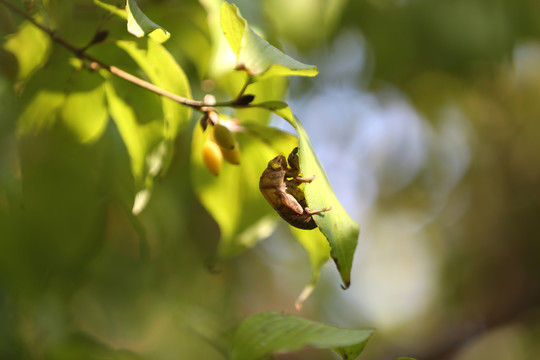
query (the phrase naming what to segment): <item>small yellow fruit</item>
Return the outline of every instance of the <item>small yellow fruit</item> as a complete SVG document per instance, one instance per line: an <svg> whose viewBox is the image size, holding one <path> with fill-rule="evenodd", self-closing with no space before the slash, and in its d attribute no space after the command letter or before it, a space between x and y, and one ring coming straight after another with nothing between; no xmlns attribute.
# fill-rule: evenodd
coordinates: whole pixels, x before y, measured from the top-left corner
<svg viewBox="0 0 540 360"><path fill-rule="evenodd" d="M221 148L228 150L232 150L236 145L237 141L233 133L225 126L221 124L215 124L213 135L216 142Z"/></svg>
<svg viewBox="0 0 540 360"><path fill-rule="evenodd" d="M215 142L211 141L206 141L203 146L203 160L207 168L210 172L216 176L218 176L220 172L222 167L222 163L223 155L221 150L219 146Z"/></svg>
<svg viewBox="0 0 540 360"><path fill-rule="evenodd" d="M239 165L240 163L241 158L241 154L239 146L237 142L236 143L233 149L229 150L221 148L221 150L222 154L226 161L230 163L235 165Z"/></svg>

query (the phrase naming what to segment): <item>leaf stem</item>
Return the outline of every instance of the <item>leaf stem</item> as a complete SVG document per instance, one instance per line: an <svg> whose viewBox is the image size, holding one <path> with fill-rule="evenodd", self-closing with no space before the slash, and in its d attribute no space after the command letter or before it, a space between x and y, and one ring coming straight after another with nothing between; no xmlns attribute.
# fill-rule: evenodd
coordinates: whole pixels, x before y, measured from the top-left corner
<svg viewBox="0 0 540 360"><path fill-rule="evenodd" d="M252 83L253 77L252 75L248 74L246 80L241 89L236 97L236 100L240 99L244 94L244 93L248 86Z"/></svg>

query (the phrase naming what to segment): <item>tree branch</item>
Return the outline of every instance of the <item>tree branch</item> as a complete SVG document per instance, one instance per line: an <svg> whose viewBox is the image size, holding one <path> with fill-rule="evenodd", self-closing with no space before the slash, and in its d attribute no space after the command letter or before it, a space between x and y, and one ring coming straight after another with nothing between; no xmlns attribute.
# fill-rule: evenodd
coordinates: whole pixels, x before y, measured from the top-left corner
<svg viewBox="0 0 540 360"><path fill-rule="evenodd" d="M76 55L77 57L88 60L90 63L90 67L95 70L100 69L104 69L117 76L136 85L159 95L170 99L181 104L195 109L201 111L203 107L210 106L203 102L186 98L173 93L135 76L116 67L105 63L90 55L85 52L85 48L79 48L60 37L53 31L39 23L33 18L25 12L12 4L6 0L0 0L0 3L4 4L5 6L30 22L39 29L48 34L53 41L61 45Z"/></svg>

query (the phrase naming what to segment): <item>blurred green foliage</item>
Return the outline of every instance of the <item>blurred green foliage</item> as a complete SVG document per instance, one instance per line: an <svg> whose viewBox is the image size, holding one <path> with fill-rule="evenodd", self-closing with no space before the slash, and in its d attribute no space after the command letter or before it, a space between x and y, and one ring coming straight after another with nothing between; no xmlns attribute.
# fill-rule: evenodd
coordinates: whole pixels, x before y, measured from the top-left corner
<svg viewBox="0 0 540 360"><path fill-rule="evenodd" d="M294 311L294 300L309 278L308 258L279 228L270 245L266 242L210 271L204 266L218 249L219 228L197 198L201 169L191 167L192 138L198 120L177 105L100 72L94 71L0 4L0 96L3 105L0 114L0 357L10 359L67 359L78 358L139 359L222 359L228 351L233 328L246 316L261 311ZM388 327L367 321L369 312L356 297L346 306L335 295L336 280L323 281L300 315L338 325L381 327L366 350L365 358L386 359L408 354L421 359L535 359L538 349L540 294L540 225L540 149L538 143L540 135L540 3L535 0L434 0L286 1L267 0L259 2L235 1L248 21L305 62L318 65L346 30L361 34L366 68L349 77L357 87L378 97L389 86L406 98L434 133L441 128L449 108L465 119L467 131L459 134L470 153L466 172L443 197L433 196L442 180L452 180L435 153L426 153L422 168L405 187L378 195L370 216L361 223L367 234L380 225L385 230L390 248L423 246L429 255L436 283L432 294L418 292L418 297L430 299L418 314ZM234 58L227 55L227 44L219 39L219 0L139 1L147 16L172 34L163 45L182 68L156 74L137 58L147 46L142 38L130 49L118 45L135 39L127 31L125 21L90 1L12 1L57 32L59 36L83 48L99 29L110 32L106 42L88 48L91 55L153 82L177 82L176 92L199 99L207 92L222 100L236 96L245 78L233 72ZM284 79L272 78L248 87L259 102L283 98L287 85ZM289 97L309 96L325 85L312 80L294 83ZM231 110L228 115L261 123L268 121L268 112L258 109ZM416 220L417 236L403 235L405 226L384 221L401 212ZM131 118L145 136L126 143L122 122ZM138 215L133 215L134 198L144 190L152 192L148 203ZM329 359L329 353L307 350L277 357ZM249 150L253 137L243 142L248 158L269 157ZM410 264L407 252L396 253L394 263ZM169 170L158 179L152 158ZM159 138L169 131L165 155L160 152ZM388 278L372 278L373 291ZM253 233L249 245L267 233ZM230 209L250 212L235 202ZM359 176L345 169L342 178ZM355 272L348 295L355 289ZM465 150L457 142L455 153ZM344 153L351 163L359 160ZM105 1L117 7L121 1ZM270 206L260 214L271 214Z"/></svg>

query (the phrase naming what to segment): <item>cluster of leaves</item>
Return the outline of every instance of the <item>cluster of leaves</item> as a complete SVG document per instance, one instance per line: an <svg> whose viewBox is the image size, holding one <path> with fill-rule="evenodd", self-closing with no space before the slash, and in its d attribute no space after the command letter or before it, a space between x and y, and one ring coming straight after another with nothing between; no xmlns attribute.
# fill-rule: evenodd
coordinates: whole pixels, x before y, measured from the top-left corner
<svg viewBox="0 0 540 360"><path fill-rule="evenodd" d="M298 143L302 171L307 174L313 174L318 180L305 189L307 201L312 208L331 207L332 212L315 220L330 243L330 253L340 271L345 287L350 286L350 274L352 259L358 236L358 225L349 217L333 194L323 169L316 157L308 136L299 120L294 116L286 103L276 100L251 103L255 96L251 94L247 103L242 103L237 100L244 96L243 91L231 105L264 109L276 113L290 123L297 131L298 139L288 134L266 125L268 117L262 121L251 122L240 119L238 140L243 151L242 162L239 167L227 167L217 178L211 177L205 167L202 148L208 141L206 127L194 127L192 146L193 183L202 202L218 223L222 234L217 256L219 260L230 257L251 246L260 238L261 230L268 227L267 217L273 213L266 204L261 206L261 197L258 193L257 181L262 167L270 159L277 154L287 153ZM222 3L220 21L222 32L236 56L236 70L247 72L247 80L242 90L265 79L280 76L316 76L316 67L298 62L271 45L252 30L235 5ZM128 31L137 36L159 34L157 40L167 40L168 32L147 18L134 2L127 2ZM313 279L308 289L312 288L317 280L320 267L329 258L328 247L322 236L316 232L306 235L298 234L310 255L313 267ZM121 47L137 60L135 49L122 42ZM160 85L159 79L149 76L153 83ZM144 59L137 62L145 70ZM249 151L250 146L257 146L257 151ZM252 209L248 214L241 209Z"/></svg>
<svg viewBox="0 0 540 360"><path fill-rule="evenodd" d="M85 196L95 196L102 185L113 188L108 194L117 197L141 238L141 254L147 253L143 229L137 217L147 206L155 187L155 178L164 177L173 160L177 138L186 131L194 109L204 114L215 113L225 124L228 117L236 125L230 127L242 157L212 174L203 158L203 147L208 141L209 131L194 123L191 150L191 181L200 201L219 225L221 237L215 261L229 258L252 246L280 220L258 191L258 179L269 160L279 154L288 154L295 146L299 147L300 166L303 173L317 179L305 187L306 201L311 208L333 208L323 216L314 216L320 230L308 231L292 230L308 253L312 269L312 279L299 298L299 304L307 297L317 282L321 266L330 258L334 260L346 289L349 285L353 256L360 228L347 214L336 198L305 130L286 103L281 100L285 89L283 76L316 76L317 68L294 60L270 44L251 29L235 5L219 1L207 2L208 12L214 15L219 5L221 35L215 35L226 40L235 56L235 63L220 79L245 79L235 100L219 103L183 103L165 96L157 97L148 92L134 92L132 84L116 77L110 69L92 59L110 59L112 54L123 54L124 63L114 65L141 76L149 83L189 100L192 90L185 73L162 43L171 37L169 32L149 19L133 0L127 0L124 9L99 0L94 0L95 7L126 20L128 32L140 39L121 35L109 36L98 28L88 46L79 48L69 45L69 36L62 33L62 23L58 20L56 32L40 29L36 24L47 24L55 11L66 11L52 6L32 14L35 23L28 18L2 45L16 59L17 70L13 77L21 110L15 125L21 147L23 188L30 200L33 192L40 196L48 191L33 180L38 178L32 172L37 166L53 180L58 174L51 163L39 163L39 146L55 146L56 138L41 144L39 134L54 130L60 138L88 145L110 141L107 129L113 124L127 152L128 159L116 159L113 145L100 156L110 159L105 168L96 169L100 174L112 167L130 168L122 178L81 179L82 188L90 191ZM357 358L372 334L372 330L348 330L320 324L295 317L272 313L261 313L245 320L236 331L229 354L231 359L264 359L275 351L290 351L306 345L332 348L345 359ZM83 228L103 226L103 213L100 202L94 201L81 221L69 214L69 208L46 226L62 228L62 221L70 221L74 236ZM67 204L89 200L69 192L64 199L46 198L26 210L33 215L28 221L38 221L53 202L65 200ZM272 112L283 118L296 130L297 137L267 125ZM62 154L62 144L54 152L80 162L85 160L84 154ZM236 109L233 113L221 114L216 109L222 107ZM57 248L69 252L69 245L55 244ZM81 259L73 253L73 267ZM7 269L22 270L12 263ZM59 194L61 182L52 194ZM21 251L33 245L30 240ZM28 240L37 234L25 234Z"/></svg>

